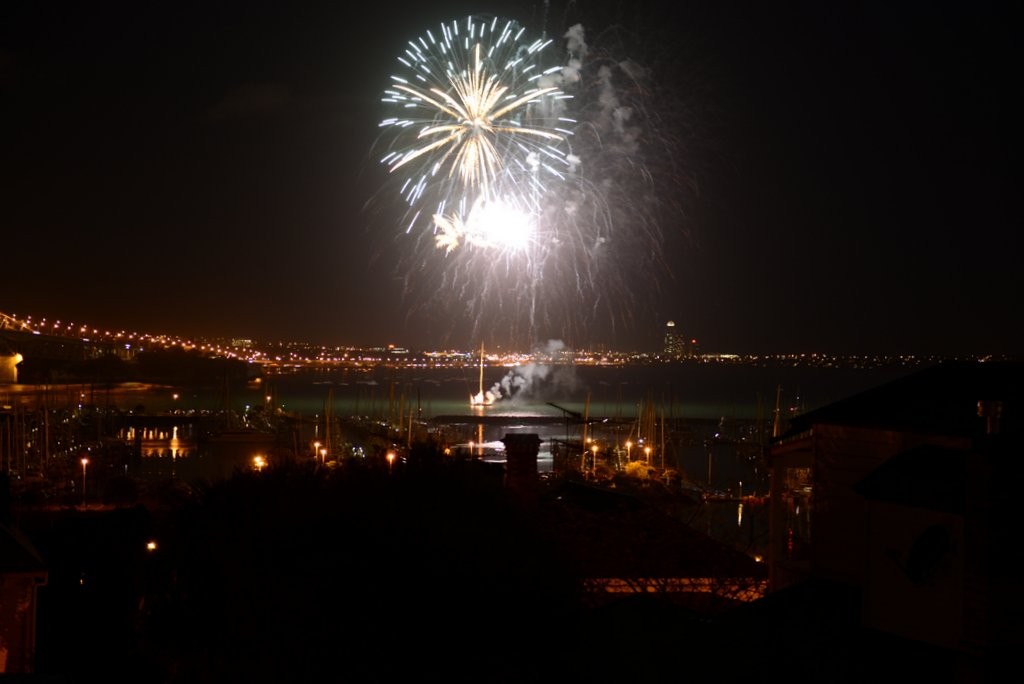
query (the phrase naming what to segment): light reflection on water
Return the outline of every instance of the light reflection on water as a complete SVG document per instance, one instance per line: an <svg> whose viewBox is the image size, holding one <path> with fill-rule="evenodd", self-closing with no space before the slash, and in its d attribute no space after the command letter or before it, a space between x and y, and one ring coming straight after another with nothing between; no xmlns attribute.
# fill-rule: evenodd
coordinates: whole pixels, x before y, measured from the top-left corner
<svg viewBox="0 0 1024 684"><path fill-rule="evenodd" d="M805 367L768 367L716 365L655 365L623 367L565 367L558 371L531 372L529 381L507 382L507 377L524 371L501 367L485 369L485 387L514 386L518 389L512 398L504 395L494 405L477 410L469 407L469 397L479 389L476 369L346 369L267 377L260 386L233 388L227 397L223 387L188 388L132 383L105 389L86 385L0 386L0 398L9 403L38 403L43 396L50 407L84 403L130 410L139 407L148 412L239 410L268 404L304 415L322 414L329 404L336 415L385 416L401 403L407 411L414 406L417 417L427 419L445 415L470 416L474 410L485 415L560 417L567 411L617 419L636 417L640 405L648 399L664 409L669 418L755 420L771 416L777 396L785 409L810 410L907 374L915 369L899 367L870 369Z"/></svg>
<svg viewBox="0 0 1024 684"><path fill-rule="evenodd" d="M551 469L551 447L558 441L580 440L585 417L589 436L601 441L602 449L620 447L633 435L643 406L653 407L660 421L688 420L688 431L668 437L655 465L673 468L708 487L730 491L746 480L748 494L764 488L765 472L754 472L749 446L766 441L777 398L784 416L816 408L910 372L903 368L860 369L846 368L678 365L674 366L521 368L485 368L484 385L500 397L491 407L470 407L470 396L480 391L477 369L378 369L270 377L262 391L285 409L305 415L359 415L384 418L412 413L417 419L443 421L451 439L465 449L474 448L486 457L501 461L502 439L508 433L535 433L542 439L538 468Z"/></svg>
<svg viewBox="0 0 1024 684"><path fill-rule="evenodd" d="M590 424L588 435L600 441L602 450L620 448L633 434L642 405L655 406L659 420L687 420L688 430L668 437L655 465L674 469L707 487L732 491L745 481L748 493L756 493L764 474L751 472L751 463L732 440L763 443L778 396L784 415L816 408L912 371L904 368L877 369L682 365L625 367L485 368L484 386L502 394L493 406L472 409L468 399L480 389L478 369L353 369L268 377L260 386L232 388L227 397L223 387L190 388L134 384L102 389L90 386L2 387L5 402L29 404L44 396L47 406L83 403L148 413L218 411L227 407L238 413L252 407L285 411L303 418L304 431L296 446L302 450L317 437L312 426L329 414L336 417L364 416L379 421L413 418L442 424L447 438L459 448L474 448L487 459L503 460L501 438L510 433L536 433L541 439L538 469L551 470L553 446L559 441L580 440L584 416ZM243 467L267 445L200 444L193 433L143 435L143 467L155 473L184 477L194 473L214 477ZM716 434L726 439L708 446Z"/></svg>
<svg viewBox="0 0 1024 684"><path fill-rule="evenodd" d="M403 401L426 417L469 414L474 410L488 415L560 417L564 410L612 418L635 418L642 403L649 400L664 408L670 417L751 420L770 415L778 395L785 407L815 408L907 373L908 369L876 369L681 365L673 366L601 367L566 367L546 372L499 367L485 369L484 388L513 387L513 394L502 393L494 405L471 410L468 397L478 392L478 377L474 369L374 369L366 371L337 371L268 378L266 387L252 395L256 401L265 393L290 410L306 413L322 411L329 399L339 414L381 415L393 403Z"/></svg>

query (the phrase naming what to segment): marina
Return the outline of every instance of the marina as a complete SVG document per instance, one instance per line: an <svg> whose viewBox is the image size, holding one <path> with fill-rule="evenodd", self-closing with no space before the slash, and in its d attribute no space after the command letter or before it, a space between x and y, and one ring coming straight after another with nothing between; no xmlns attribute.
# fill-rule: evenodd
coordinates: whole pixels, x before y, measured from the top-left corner
<svg viewBox="0 0 1024 684"><path fill-rule="evenodd" d="M436 450L446 458L475 460L501 468L506 467L505 439L512 434L537 436L537 477L560 475L610 487L651 487L685 504L687 522L744 548L756 549L765 526L763 500L769 488L762 454L775 424L803 409L881 381L888 371L694 366L599 367L483 367L484 386L518 388L483 407L465 400L481 387L481 370L374 368L269 375L225 388L221 382L180 386L138 383L111 385L0 385L0 440L4 470L24 499L47 505L111 505L148 491L165 491L168 484L186 488L285 463L304 463L329 470L354 460L388 469L404 467L418 449Z"/></svg>
<svg viewBox="0 0 1024 684"><path fill-rule="evenodd" d="M217 451L218 445L251 443L263 449L323 460L372 455L373 449L409 449L415 441L433 440L449 449L501 460L501 440L506 434L533 433L541 437L539 468L554 468L554 455L590 451L589 466L592 473L600 464L614 469L640 458L659 470L672 470L689 481L713 489L728 489L744 479L752 492L758 476L747 469L769 437L776 421L879 383L896 372L885 369L843 369L674 366L602 368L562 366L485 369L480 375L444 369L379 368L271 376L227 391L216 383L203 386L176 386L129 383L102 387L93 385L0 385L5 468L25 476L39 475L47 464L75 457L82 445L118 442L129 448L140 438L133 428L145 423L148 439L161 439L138 457L175 452L170 440L178 439L178 455ZM495 385L517 386L517 391L483 406L465 402L481 384L484 375Z"/></svg>

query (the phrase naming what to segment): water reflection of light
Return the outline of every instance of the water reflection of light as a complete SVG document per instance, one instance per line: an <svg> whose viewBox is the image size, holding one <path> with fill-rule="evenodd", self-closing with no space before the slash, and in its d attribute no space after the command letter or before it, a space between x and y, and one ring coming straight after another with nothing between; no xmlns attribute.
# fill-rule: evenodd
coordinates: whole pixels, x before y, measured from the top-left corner
<svg viewBox="0 0 1024 684"><path fill-rule="evenodd" d="M180 426L174 426L167 430L152 428L133 427L126 430L121 434L126 442L141 442L140 455L145 458L169 458L173 460L180 458L186 458L195 447L194 443ZM184 437L179 435L184 433Z"/></svg>
<svg viewBox="0 0 1024 684"><path fill-rule="evenodd" d="M170 440L170 448L172 460L176 459L179 453L180 445L180 441L178 437L178 426L173 426L172 436Z"/></svg>

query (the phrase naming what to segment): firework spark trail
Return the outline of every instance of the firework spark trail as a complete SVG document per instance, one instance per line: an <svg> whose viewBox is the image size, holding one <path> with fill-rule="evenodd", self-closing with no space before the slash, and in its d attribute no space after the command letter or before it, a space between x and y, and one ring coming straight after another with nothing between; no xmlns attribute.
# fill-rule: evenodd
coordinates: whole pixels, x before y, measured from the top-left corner
<svg viewBox="0 0 1024 684"><path fill-rule="evenodd" d="M400 61L406 69L387 88L383 102L398 114L382 121L382 138L390 147L383 160L408 209L403 224L407 247L402 265L407 295L426 309L442 308L466 318L474 339L494 335L525 346L547 337L575 338L594 322L626 327L643 310L664 274L662 218L678 197L672 155L676 142L664 137L658 118L668 103L657 101L651 73L603 45L588 45L582 25L573 26L563 34L565 51L555 66L543 67L540 58L550 41L524 41L525 31L511 20L469 18L410 41Z"/></svg>

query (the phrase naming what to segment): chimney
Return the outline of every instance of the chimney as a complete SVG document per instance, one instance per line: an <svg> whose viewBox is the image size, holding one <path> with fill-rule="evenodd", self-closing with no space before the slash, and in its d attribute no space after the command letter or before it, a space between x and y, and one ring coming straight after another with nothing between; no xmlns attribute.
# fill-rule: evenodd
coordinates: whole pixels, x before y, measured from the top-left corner
<svg viewBox="0 0 1024 684"><path fill-rule="evenodd" d="M501 440L505 446L506 456L506 485L513 493L525 502L531 502L536 500L539 481L537 467L539 448L541 441L537 434L528 433L526 434L508 434Z"/></svg>
<svg viewBox="0 0 1024 684"><path fill-rule="evenodd" d="M999 433L1000 429L1000 420L1002 416L1003 406L1002 401L996 400L979 400L977 403L977 415L985 420L985 434L992 435Z"/></svg>

